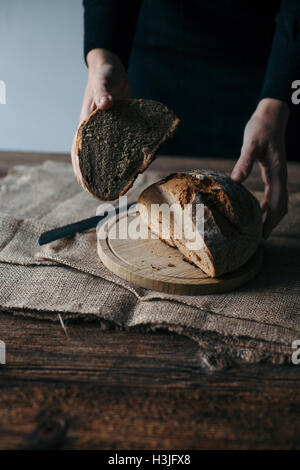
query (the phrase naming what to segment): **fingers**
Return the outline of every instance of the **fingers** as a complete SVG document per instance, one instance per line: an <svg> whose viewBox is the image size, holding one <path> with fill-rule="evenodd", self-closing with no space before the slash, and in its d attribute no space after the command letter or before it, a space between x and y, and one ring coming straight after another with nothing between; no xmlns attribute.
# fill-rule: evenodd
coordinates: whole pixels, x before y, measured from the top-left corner
<svg viewBox="0 0 300 470"><path fill-rule="evenodd" d="M260 206L262 213L265 213L267 211L268 207L268 202L266 198L262 201L261 200Z"/></svg>
<svg viewBox="0 0 300 470"><path fill-rule="evenodd" d="M77 132L76 132L73 139L71 153L71 160L74 174L77 180L78 184L82 183L81 182L80 177L81 174L79 166L78 157L76 154L76 144Z"/></svg>
<svg viewBox="0 0 300 470"><path fill-rule="evenodd" d="M112 106L113 102L113 98L112 95L105 90L98 92L95 95L94 101L97 108L104 110L108 109Z"/></svg>
<svg viewBox="0 0 300 470"><path fill-rule="evenodd" d="M82 121L87 119L91 113L93 111L97 108L102 110L108 109L112 106L113 102L113 98L111 94L106 91L101 89L100 91L92 92L90 98L84 99L81 111L79 126Z"/></svg>
<svg viewBox="0 0 300 470"><path fill-rule="evenodd" d="M254 149L246 149L242 148L241 156L240 157L235 165L231 174L231 179L236 182L239 183L243 182L249 175L251 171L256 157Z"/></svg>
<svg viewBox="0 0 300 470"><path fill-rule="evenodd" d="M288 212L287 205L286 203L278 205L278 203L268 203L267 214L263 227L263 236L266 240L270 235L273 230L287 213Z"/></svg>
<svg viewBox="0 0 300 470"><path fill-rule="evenodd" d="M96 107L105 110L111 108L113 104L114 100L130 98L131 94L130 86L126 76L123 77L118 75L109 81L105 77L97 80L98 81L94 84L93 93L93 99Z"/></svg>
<svg viewBox="0 0 300 470"><path fill-rule="evenodd" d="M278 224L281 220L288 212L288 194L285 180L277 177L271 177L270 182L267 186L265 194L265 198L262 204L267 208L267 214L264 222L263 229L263 237L267 239L270 235L272 231Z"/></svg>
<svg viewBox="0 0 300 470"><path fill-rule="evenodd" d="M263 228L263 234L264 238L268 238L273 230L278 224L287 212L288 210L287 172L285 160L275 153L273 156L273 165L266 165L266 162L258 162L261 169L261 176L265 186L264 194L264 198L260 205L263 212L266 212L266 216Z"/></svg>
<svg viewBox="0 0 300 470"><path fill-rule="evenodd" d="M260 164L261 171L261 175L263 182L265 186L264 191L264 197L260 204L261 209L262 213L265 213L267 211L268 207L268 202L270 190L270 188L266 170L266 168Z"/></svg>

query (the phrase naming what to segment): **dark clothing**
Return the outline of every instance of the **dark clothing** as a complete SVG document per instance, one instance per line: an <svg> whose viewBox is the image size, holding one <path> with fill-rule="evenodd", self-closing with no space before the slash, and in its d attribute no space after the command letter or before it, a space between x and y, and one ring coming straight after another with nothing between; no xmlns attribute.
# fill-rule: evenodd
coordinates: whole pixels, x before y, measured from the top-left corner
<svg viewBox="0 0 300 470"><path fill-rule="evenodd" d="M300 0L289 0L266 2L259 0L153 0L84 0L85 14L85 56L92 48L101 47L115 52L127 67L134 97L141 97L159 100L171 107L182 120L177 136L164 147L164 153L187 155L195 154L216 157L237 157L241 147L244 127L255 108L257 101L265 97L277 98L286 102L292 109L287 142L290 159L297 159L296 128L300 123L298 107L291 105L292 82L300 77Z"/></svg>

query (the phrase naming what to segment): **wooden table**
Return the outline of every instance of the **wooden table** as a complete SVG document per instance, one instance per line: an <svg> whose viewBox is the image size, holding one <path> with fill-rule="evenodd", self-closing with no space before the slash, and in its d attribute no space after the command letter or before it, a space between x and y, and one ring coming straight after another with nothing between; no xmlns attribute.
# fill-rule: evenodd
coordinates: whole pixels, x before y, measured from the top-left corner
<svg viewBox="0 0 300 470"><path fill-rule="evenodd" d="M97 323L67 323L68 339L59 323L43 322L0 313L0 338L7 344L7 366L0 366L0 449L7 449L193 449L300 449L300 366L276 366L266 365L241 366L212 373L201 370L196 343L184 337L165 332L147 333L129 333L100 329ZM4 176L12 165L20 163L36 164L48 158L68 161L68 156L10 153L0 153L0 176ZM200 159L174 159L166 158L155 161L154 168L163 170L191 168L199 166ZM300 189L300 166L292 163L289 168L291 190ZM201 160L200 166L230 169L233 162ZM249 187L255 183L252 176L248 181Z"/></svg>

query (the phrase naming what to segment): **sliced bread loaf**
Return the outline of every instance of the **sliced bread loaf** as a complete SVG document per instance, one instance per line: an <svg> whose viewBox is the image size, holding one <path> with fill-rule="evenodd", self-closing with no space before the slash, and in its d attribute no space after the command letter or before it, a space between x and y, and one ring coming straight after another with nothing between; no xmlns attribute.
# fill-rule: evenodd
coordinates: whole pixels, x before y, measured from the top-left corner
<svg viewBox="0 0 300 470"><path fill-rule="evenodd" d="M80 126L77 134L76 151L79 161L79 166L83 186L96 197L103 200L113 200L127 191L132 185L139 173L143 172L155 158L157 150L173 135L179 123L179 119L164 105L158 102L140 99L117 100L109 110L96 109Z"/></svg>
<svg viewBox="0 0 300 470"><path fill-rule="evenodd" d="M187 173L176 173L150 186L141 193L138 200L138 209L141 219L145 221L152 231L168 244L177 248L181 251L185 259L200 267L209 277L215 277L234 270L247 262L257 249L262 237L262 217L259 204L255 197L243 186L234 182L226 175L208 170L194 170ZM191 238L187 233L185 223L180 225L178 221L184 219L183 214L189 220L195 233L199 234L202 241L190 250L189 245ZM177 209L166 217L161 209L160 204L170 205L175 204ZM203 204L202 225L197 210L196 204ZM170 229L166 230L166 225L170 223Z"/></svg>

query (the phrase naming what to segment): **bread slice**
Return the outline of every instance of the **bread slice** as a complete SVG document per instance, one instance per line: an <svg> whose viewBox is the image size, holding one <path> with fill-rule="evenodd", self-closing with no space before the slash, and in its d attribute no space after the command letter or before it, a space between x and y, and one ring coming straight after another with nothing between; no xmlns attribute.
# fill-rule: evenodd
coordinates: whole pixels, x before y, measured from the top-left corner
<svg viewBox="0 0 300 470"><path fill-rule="evenodd" d="M77 133L76 152L78 157L83 186L96 197L103 200L113 200L127 192L134 182L139 173L143 172L155 158L157 150L173 135L179 123L179 119L164 105L158 102L140 99L117 100L109 110L96 109L80 126Z"/></svg>
<svg viewBox="0 0 300 470"><path fill-rule="evenodd" d="M208 170L194 170L186 173L176 173L150 186L141 193L138 200L138 210L141 218L155 234L168 244L177 248L181 251L185 259L191 262L200 268L210 277L215 277L233 271L247 262L257 249L262 237L262 217L259 204L255 197L243 186L234 182L227 175ZM194 230L199 236L197 245L190 249L189 244L191 237L185 230L185 223L179 224L184 213ZM177 208L171 217L170 230L166 230L166 225L170 219L165 217L165 213L159 208L158 204L166 204L166 207L176 204ZM204 204L204 210L202 217L205 226L201 226L199 215L196 211L197 204Z"/></svg>

